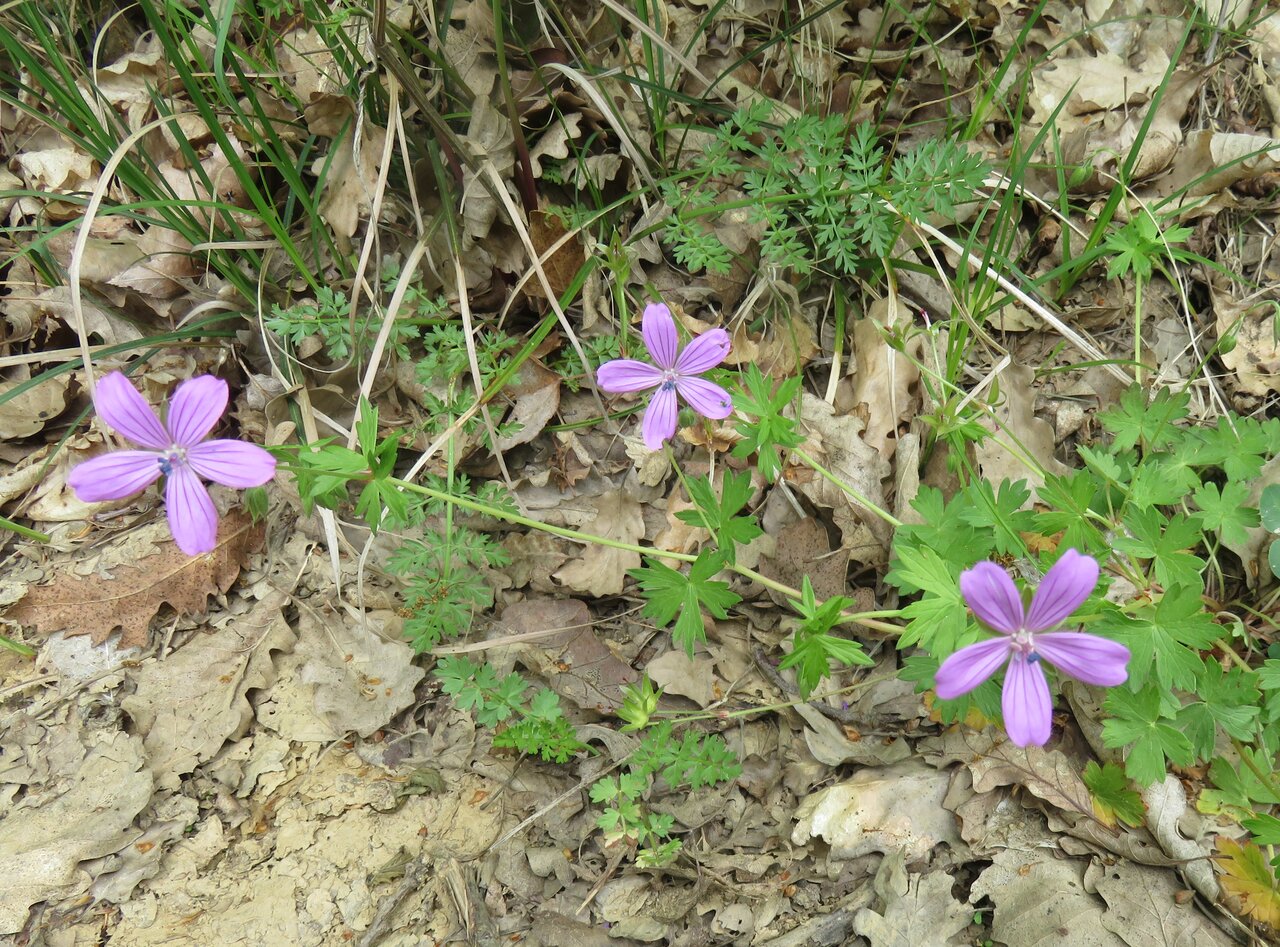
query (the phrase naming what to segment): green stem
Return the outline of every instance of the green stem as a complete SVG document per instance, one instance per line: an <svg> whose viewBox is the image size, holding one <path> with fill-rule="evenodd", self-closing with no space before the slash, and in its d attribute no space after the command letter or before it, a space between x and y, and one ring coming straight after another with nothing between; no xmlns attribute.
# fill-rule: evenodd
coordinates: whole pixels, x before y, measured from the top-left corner
<svg viewBox="0 0 1280 947"><path fill-rule="evenodd" d="M846 484L802 450L798 448L792 448L791 454L827 480L859 504L888 523L895 528L900 528L904 523L878 506L854 488Z"/></svg>
<svg viewBox="0 0 1280 947"><path fill-rule="evenodd" d="M1143 366L1141 358L1142 350L1142 339L1141 335L1142 327L1143 278L1138 275L1135 281L1135 301L1134 305L1135 335L1134 345L1135 381L1140 385L1143 380Z"/></svg>
<svg viewBox="0 0 1280 947"><path fill-rule="evenodd" d="M24 657L34 657L36 653L34 649L13 640L4 635L0 635L0 647L8 649Z"/></svg>
<svg viewBox="0 0 1280 947"><path fill-rule="evenodd" d="M733 711L723 711L719 710L658 712L653 715L653 719L681 723L695 722L702 720L730 720L762 713L769 713L802 705L818 703L833 697L841 696L884 681L898 679L895 672L868 677L844 688L823 693L811 694L808 700L800 699L771 704L757 705Z"/></svg>
<svg viewBox="0 0 1280 947"><path fill-rule="evenodd" d="M4 517L0 517L0 528L9 530L27 538L35 540L39 542L46 543L50 542L50 536L19 524Z"/></svg>
<svg viewBox="0 0 1280 947"><path fill-rule="evenodd" d="M395 478L388 478L387 482L401 489L426 496L443 503L457 506L475 513L545 532L580 543L597 545L635 553L644 556L692 563L698 558L693 555L646 547L541 522L515 512L493 507L475 500ZM900 635L902 628L897 625L876 619L895 612L848 613L841 616L840 623L851 623L892 636ZM742 565L734 564L726 567L745 578L792 598L800 599L800 591L762 575Z"/></svg>

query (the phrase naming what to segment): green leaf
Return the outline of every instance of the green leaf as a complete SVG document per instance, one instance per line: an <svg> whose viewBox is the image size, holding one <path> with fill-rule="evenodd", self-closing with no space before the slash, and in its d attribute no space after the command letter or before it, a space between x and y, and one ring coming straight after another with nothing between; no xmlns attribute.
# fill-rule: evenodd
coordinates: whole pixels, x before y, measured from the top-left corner
<svg viewBox="0 0 1280 947"><path fill-rule="evenodd" d="M1259 845L1280 845L1280 819L1270 815L1264 814L1242 820L1241 824L1253 834L1255 843Z"/></svg>
<svg viewBox="0 0 1280 947"><path fill-rule="evenodd" d="M558 694L545 687L539 690L530 701L529 710L530 716L549 721L562 717Z"/></svg>
<svg viewBox="0 0 1280 947"><path fill-rule="evenodd" d="M1231 415L1218 418L1216 426L1196 428L1186 439L1193 445L1190 449L1194 462L1202 466L1222 467L1228 481L1251 481L1259 475L1265 458L1272 456L1280 449L1280 419L1270 418L1265 423L1252 418Z"/></svg>
<svg viewBox="0 0 1280 947"><path fill-rule="evenodd" d="M1191 692L1204 666L1198 652L1210 647L1222 632L1205 611L1198 588L1179 587L1168 590L1158 603L1137 606L1127 615L1109 603L1102 603L1097 629L1126 645L1132 654L1128 667L1132 686L1142 686L1151 677L1162 689L1177 688Z"/></svg>
<svg viewBox="0 0 1280 947"><path fill-rule="evenodd" d="M887 580L905 594L915 592L924 588L912 581L909 570L904 570L901 557L904 549L916 549L933 553L936 558L954 567L954 575L958 576L960 569L989 556L994 547L994 539L989 529L979 530L967 522L967 517L972 510L971 500L965 492L958 493L948 502L939 489L923 485L912 503L920 522L905 524L897 529L894 539L895 559L891 562Z"/></svg>
<svg viewBox="0 0 1280 947"><path fill-rule="evenodd" d="M1206 662L1195 686L1195 693L1200 699L1183 707L1178 714L1178 722L1190 739L1199 757L1207 758L1213 755L1219 726L1229 735L1243 741L1251 740L1260 710L1258 703L1260 696L1254 682L1254 672L1247 674L1236 666L1226 673L1215 660Z"/></svg>
<svg viewBox="0 0 1280 947"><path fill-rule="evenodd" d="M1203 530L1219 530L1222 541L1230 545L1244 545L1248 540L1247 530L1260 524L1259 511L1248 505L1250 489L1245 483L1228 482L1220 489L1215 483L1206 483L1194 492L1194 500L1200 511L1193 515Z"/></svg>
<svg viewBox="0 0 1280 947"><path fill-rule="evenodd" d="M829 672L829 660L834 659L846 664L873 665L874 661L865 654L860 643L829 634L830 629L837 624L844 609L853 604L852 600L842 596L833 596L818 605L809 577L803 577L801 601L791 600L791 605L802 616L794 634L792 651L780 662L781 669L796 668L797 684L802 697L806 699L817 685Z"/></svg>
<svg viewBox="0 0 1280 947"><path fill-rule="evenodd" d="M1184 551L1201 543L1202 537L1197 523L1177 512L1167 519L1155 508L1127 508L1123 519L1132 536L1117 536L1114 541L1116 549L1139 558L1154 560L1154 569L1157 580L1166 587L1177 585L1202 587L1200 575L1205 566L1204 560Z"/></svg>
<svg viewBox="0 0 1280 947"><path fill-rule="evenodd" d="M355 425L357 437L357 442L368 464L372 468L374 464L374 455L377 444L378 416L377 408L371 404L366 397L361 396L359 403L359 410Z"/></svg>
<svg viewBox="0 0 1280 947"><path fill-rule="evenodd" d="M643 612L660 625L667 625L676 617L672 640L692 657L696 645L706 640L700 610L705 607L715 618L726 619L729 608L741 601L741 597L731 591L727 582L711 579L724 568L724 559L721 553L704 550L692 565L688 574L678 572L653 559L646 560L646 565L629 573L639 584L646 601Z"/></svg>
<svg viewBox="0 0 1280 947"><path fill-rule="evenodd" d="M764 533L754 517L737 515L747 504L753 491L750 472L738 473L726 470L723 477L721 497L716 498L709 476L690 479L687 484L691 499L697 509L677 512L677 517L684 522L707 529L715 536L718 547L725 555L725 561L729 564L735 562L735 545L748 543Z"/></svg>
<svg viewBox="0 0 1280 947"><path fill-rule="evenodd" d="M1025 481L1002 481L997 494L987 480L977 480L964 489L972 505L961 517L972 526L989 528L993 531L996 550L1003 554L1024 554L1026 549L1021 533L1033 529L1036 514L1031 510L1022 510L1023 505L1030 499L1031 492Z"/></svg>
<svg viewBox="0 0 1280 947"><path fill-rule="evenodd" d="M947 655L956 650L961 636L970 624L966 607L959 591L958 572L931 549L900 548L898 559L898 581L924 591L922 598L906 606L902 615L909 622L897 641L900 650L917 643L935 654Z"/></svg>
<svg viewBox="0 0 1280 947"><path fill-rule="evenodd" d="M1135 383L1122 395L1120 405L1115 409L1098 413L1098 418L1102 425L1114 435L1113 450L1124 450L1140 444L1145 450L1158 449L1172 443L1179 435L1179 431L1172 423L1187 416L1190 396L1187 392L1175 392L1168 388L1159 388L1148 402L1148 389Z"/></svg>
<svg viewBox="0 0 1280 947"><path fill-rule="evenodd" d="M1100 491L1099 486L1088 470L1076 470L1060 477L1051 475L1046 477L1044 485L1037 491L1038 499L1047 508L1036 513L1035 529L1047 537L1062 532L1059 548L1074 548L1096 556L1104 551L1105 545L1097 527L1087 518Z"/></svg>
<svg viewBox="0 0 1280 947"><path fill-rule="evenodd" d="M1122 767L1110 762L1101 767L1096 761L1090 760L1081 776L1092 796L1096 813L1110 826L1114 826L1117 819L1133 827L1142 826L1145 816L1145 807L1138 792L1132 789Z"/></svg>
<svg viewBox="0 0 1280 947"><path fill-rule="evenodd" d="M1139 508L1178 503L1198 486L1199 479L1193 470L1174 463L1167 454L1149 455L1135 470L1129 486L1129 503Z"/></svg>
<svg viewBox="0 0 1280 947"><path fill-rule="evenodd" d="M1270 484L1262 490L1259 507L1261 516L1261 521L1264 528L1273 533L1280 533L1280 485Z"/></svg>
<svg viewBox="0 0 1280 947"><path fill-rule="evenodd" d="M1202 811L1212 813L1223 812L1236 818L1243 818L1253 813L1258 806L1280 804L1280 796L1273 787L1259 779L1250 765L1236 764L1217 756L1210 764L1209 779L1213 786L1202 791L1196 807ZM1245 747L1244 752L1261 773L1271 775L1272 769L1266 753Z"/></svg>
<svg viewBox="0 0 1280 947"><path fill-rule="evenodd" d="M642 730L647 726L652 715L656 710L662 692L662 688L655 688L645 672L638 684L622 685L623 702L617 713L620 719L626 721L626 725L621 728L622 732Z"/></svg>
<svg viewBox="0 0 1280 947"><path fill-rule="evenodd" d="M1163 780L1166 774L1166 760L1182 766L1191 765L1195 756L1191 743L1183 733L1163 720L1168 716L1162 704L1161 694L1155 685L1149 684L1137 694L1121 688L1110 688L1104 707L1113 717L1104 721L1103 740L1107 747L1130 747L1125 762L1125 773L1141 785L1148 786Z"/></svg>
<svg viewBox="0 0 1280 947"><path fill-rule="evenodd" d="M763 476L772 483L781 472L782 463L779 451L799 446L804 439L796 430L795 421L784 414L798 393L803 379L798 375L787 378L774 391L771 383L753 362L741 375L741 387L733 396L736 409L749 418L737 422L736 429L743 438L734 449L733 456L743 459L757 454L757 467Z"/></svg>
<svg viewBox="0 0 1280 947"><path fill-rule="evenodd" d="M1121 462L1119 457L1103 449L1095 449L1086 445L1082 445L1077 448L1078 454L1088 467L1105 482L1126 489L1133 472L1131 465Z"/></svg>

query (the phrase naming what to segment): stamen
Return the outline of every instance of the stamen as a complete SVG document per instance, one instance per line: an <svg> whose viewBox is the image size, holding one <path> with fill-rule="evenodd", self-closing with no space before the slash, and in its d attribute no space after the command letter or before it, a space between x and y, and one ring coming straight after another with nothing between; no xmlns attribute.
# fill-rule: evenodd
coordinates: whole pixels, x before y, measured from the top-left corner
<svg viewBox="0 0 1280 947"><path fill-rule="evenodd" d="M171 475L175 467L185 464L185 450L181 448L173 448L164 452L157 458L161 472L167 476Z"/></svg>

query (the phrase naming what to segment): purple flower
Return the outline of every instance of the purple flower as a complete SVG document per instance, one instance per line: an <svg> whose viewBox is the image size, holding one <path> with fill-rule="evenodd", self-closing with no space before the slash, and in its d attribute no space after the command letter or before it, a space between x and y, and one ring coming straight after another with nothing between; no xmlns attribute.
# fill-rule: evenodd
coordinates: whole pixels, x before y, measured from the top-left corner
<svg viewBox="0 0 1280 947"><path fill-rule="evenodd" d="M275 459L262 447L229 439L204 440L225 411L228 400L227 382L212 376L200 376L180 383L170 399L166 423L161 422L140 394L121 372L112 372L98 381L93 399L99 415L114 430L146 449L115 451L89 459L73 469L67 481L81 501L92 502L120 499L142 490L164 474L167 513L172 535L181 550L191 556L211 551L216 545L217 512L201 477L235 489L264 485L275 473Z"/></svg>
<svg viewBox="0 0 1280 947"><path fill-rule="evenodd" d="M1005 636L966 646L945 659L935 676L937 696L950 700L977 688L1008 661L1002 696L1002 711L1008 736L1017 746L1044 745L1051 734L1052 702L1040 659L1045 659L1061 672L1091 685L1114 686L1126 681L1130 650L1115 641L1082 632L1052 632L1089 596L1098 581L1099 567L1095 560L1069 548L1048 571L1032 597L1029 610L1024 610L1022 598L1006 572L991 562L980 562L960 575L959 586L966 602L983 623Z"/></svg>
<svg viewBox="0 0 1280 947"><path fill-rule="evenodd" d="M615 359L604 364L597 370L597 384L604 390L611 393L643 391L657 387L643 418L642 429L645 444L651 450L658 450L675 432L678 412L677 394L699 414L712 419L723 419L732 412L730 395L721 387L697 376L720 364L730 351L730 338L723 329L712 329L695 338L681 351L673 317L665 304L651 304L645 307L642 323L642 336L654 365L631 359Z"/></svg>

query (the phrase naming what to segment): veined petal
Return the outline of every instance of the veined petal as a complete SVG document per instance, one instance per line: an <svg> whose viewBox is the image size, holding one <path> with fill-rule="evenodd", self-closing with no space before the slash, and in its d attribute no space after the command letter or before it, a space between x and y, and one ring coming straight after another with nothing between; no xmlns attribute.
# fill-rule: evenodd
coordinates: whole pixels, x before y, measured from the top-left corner
<svg viewBox="0 0 1280 947"><path fill-rule="evenodd" d="M642 433L646 445L651 451L660 449L665 441L672 437L676 429L678 410L676 392L673 386L664 385L655 392L644 415L642 423Z"/></svg>
<svg viewBox="0 0 1280 947"><path fill-rule="evenodd" d="M669 309L665 304L651 304L646 306L642 320L642 335L646 346L656 365L662 369L669 369L674 366L679 345L679 340L674 321Z"/></svg>
<svg viewBox="0 0 1280 947"><path fill-rule="evenodd" d="M172 534L179 548L188 555L194 556L213 550L216 544L217 512L207 490L190 466L183 465L174 468L167 479L165 491L167 515Z"/></svg>
<svg viewBox="0 0 1280 947"><path fill-rule="evenodd" d="M1032 745L1044 746L1051 734L1052 722L1052 703L1046 678L1039 661L1028 660L1023 654L1015 654L1009 664L1004 681L1002 699L1002 711L1006 731L1012 742L1021 747Z"/></svg>
<svg viewBox="0 0 1280 947"><path fill-rule="evenodd" d="M187 450L187 461L191 468L201 477L226 486L240 489L262 485L273 477L276 465L276 459L263 448L253 444L227 439L219 439L201 442Z"/></svg>
<svg viewBox="0 0 1280 947"><path fill-rule="evenodd" d="M187 380L178 385L170 399L167 417L167 426L174 443L184 447L190 447L204 440L225 412L228 400L228 385L221 379L208 374Z"/></svg>
<svg viewBox="0 0 1280 947"><path fill-rule="evenodd" d="M1047 631L1055 628L1068 618L1093 591L1097 583L1099 572L1099 566L1096 560L1069 548L1048 571L1033 595L1026 620L1026 628L1031 631Z"/></svg>
<svg viewBox="0 0 1280 947"><path fill-rule="evenodd" d="M97 381L94 393L94 403L99 415L112 429L139 445L157 450L162 450L172 445L168 435L155 413L142 396L122 372L117 371L108 374Z"/></svg>
<svg viewBox="0 0 1280 947"><path fill-rule="evenodd" d="M718 420L727 417L733 410L731 397L722 387L706 380L694 377L679 377L676 381L676 388L680 396L699 414L705 417Z"/></svg>
<svg viewBox="0 0 1280 947"><path fill-rule="evenodd" d="M1010 635L1022 627L1024 616L1022 601L1016 587L1005 571L992 562L984 561L961 573L959 580L960 589L966 602L980 620L993 629Z"/></svg>
<svg viewBox="0 0 1280 947"><path fill-rule="evenodd" d="M682 375L699 375L720 364L729 354L731 346L730 337L724 329L717 328L709 330L693 339L680 354L675 363L675 370Z"/></svg>
<svg viewBox="0 0 1280 947"><path fill-rule="evenodd" d="M124 498L140 491L158 479L161 473L160 455L150 451L123 450L103 454L78 464L69 474L67 481L79 499L85 502L96 502Z"/></svg>
<svg viewBox="0 0 1280 947"><path fill-rule="evenodd" d="M1122 683L1128 678L1127 665L1132 655L1126 646L1106 638L1082 632L1055 632L1034 635L1035 651L1061 672L1085 683L1101 686L1114 686Z"/></svg>
<svg viewBox="0 0 1280 947"><path fill-rule="evenodd" d="M995 638L976 643L960 649L944 660L935 676L935 689L937 696L943 699L953 699L971 691L990 678L1009 659L1010 641L1005 638Z"/></svg>
<svg viewBox="0 0 1280 947"><path fill-rule="evenodd" d="M615 359L605 363L598 368L596 378L598 386L606 392L616 393L640 391L655 387L661 383L663 376L662 371L651 364L631 359Z"/></svg>

